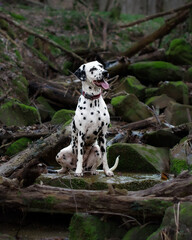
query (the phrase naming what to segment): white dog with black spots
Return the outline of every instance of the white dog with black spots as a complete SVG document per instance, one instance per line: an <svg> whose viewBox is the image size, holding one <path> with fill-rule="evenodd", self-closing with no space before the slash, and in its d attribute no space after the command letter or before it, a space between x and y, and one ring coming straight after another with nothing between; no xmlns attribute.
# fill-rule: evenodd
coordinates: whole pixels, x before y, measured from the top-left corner
<svg viewBox="0 0 192 240"><path fill-rule="evenodd" d="M91 174L97 174L97 167L103 163L103 170L106 176L114 176L113 172L117 166L119 158L117 158L115 163L113 167L109 168L107 160L106 143L106 135L110 122L110 118L107 107L103 99L102 94L102 89L109 89L109 84L105 81L108 77L108 71L104 69L103 65L97 61L93 61L82 65L79 68L74 74L82 81L82 94L79 98L78 103L72 123L72 139L70 145L67 147L62 149L56 156L56 160L62 167L58 172L63 173L70 169L75 169L75 176L83 176L84 171L90 167Z"/></svg>

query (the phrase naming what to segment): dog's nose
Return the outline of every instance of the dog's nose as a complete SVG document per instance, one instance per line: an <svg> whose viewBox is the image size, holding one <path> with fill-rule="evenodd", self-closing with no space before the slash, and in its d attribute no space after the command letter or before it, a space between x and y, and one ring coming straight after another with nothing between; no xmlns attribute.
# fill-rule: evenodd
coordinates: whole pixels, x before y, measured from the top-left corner
<svg viewBox="0 0 192 240"><path fill-rule="evenodd" d="M108 77L108 75L109 75L107 70L104 70L102 73L103 77Z"/></svg>

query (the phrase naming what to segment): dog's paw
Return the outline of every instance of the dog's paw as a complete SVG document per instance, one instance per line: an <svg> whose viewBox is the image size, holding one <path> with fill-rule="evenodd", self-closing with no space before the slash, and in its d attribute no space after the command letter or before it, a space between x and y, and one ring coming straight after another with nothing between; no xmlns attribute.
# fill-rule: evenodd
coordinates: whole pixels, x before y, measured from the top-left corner
<svg viewBox="0 0 192 240"><path fill-rule="evenodd" d="M113 172L109 170L110 171L107 171L105 172L106 176L110 177L114 176L114 173Z"/></svg>
<svg viewBox="0 0 192 240"><path fill-rule="evenodd" d="M74 175L76 177L83 177L83 172L75 172Z"/></svg>
<svg viewBox="0 0 192 240"><path fill-rule="evenodd" d="M98 175L100 173L96 170L91 170L91 175Z"/></svg>

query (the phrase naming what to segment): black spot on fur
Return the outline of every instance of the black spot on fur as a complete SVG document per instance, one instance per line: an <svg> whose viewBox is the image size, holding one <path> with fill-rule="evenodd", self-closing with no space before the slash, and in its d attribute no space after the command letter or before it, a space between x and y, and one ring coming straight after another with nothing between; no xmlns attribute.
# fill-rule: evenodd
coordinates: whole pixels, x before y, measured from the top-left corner
<svg viewBox="0 0 192 240"><path fill-rule="evenodd" d="M90 103L90 108L92 108L92 103Z"/></svg>
<svg viewBox="0 0 192 240"><path fill-rule="evenodd" d="M100 121L101 119L99 116L98 120Z"/></svg>
<svg viewBox="0 0 192 240"><path fill-rule="evenodd" d="M104 126L104 122L102 122L101 124L102 128Z"/></svg>
<svg viewBox="0 0 192 240"><path fill-rule="evenodd" d="M95 112L91 112L91 115L95 114L93 113Z"/></svg>
<svg viewBox="0 0 192 240"><path fill-rule="evenodd" d="M93 134L96 135L99 133L96 131L94 131Z"/></svg>
<svg viewBox="0 0 192 240"><path fill-rule="evenodd" d="M101 145L100 149L103 154L105 151L104 147L102 146Z"/></svg>
<svg viewBox="0 0 192 240"><path fill-rule="evenodd" d="M100 111L96 111L99 113L100 113Z"/></svg>
<svg viewBox="0 0 192 240"><path fill-rule="evenodd" d="M96 67L92 67L89 71L93 74L93 71L98 69Z"/></svg>
<svg viewBox="0 0 192 240"><path fill-rule="evenodd" d="M83 149L80 149L80 154L83 155Z"/></svg>
<svg viewBox="0 0 192 240"><path fill-rule="evenodd" d="M86 101L84 101L83 104L86 104Z"/></svg>
<svg viewBox="0 0 192 240"><path fill-rule="evenodd" d="M106 113L104 113L104 116L106 116Z"/></svg>
<svg viewBox="0 0 192 240"><path fill-rule="evenodd" d="M83 117L83 120L86 120L86 117Z"/></svg>
<svg viewBox="0 0 192 240"><path fill-rule="evenodd" d="M89 86L90 91L91 89L93 88Z"/></svg>
<svg viewBox="0 0 192 240"><path fill-rule="evenodd" d="M83 113L80 114L83 115Z"/></svg>
<svg viewBox="0 0 192 240"><path fill-rule="evenodd" d="M85 110L86 108L87 107L82 108Z"/></svg>
<svg viewBox="0 0 192 240"><path fill-rule="evenodd" d="M94 101L95 105L96 107L97 105L97 100Z"/></svg>

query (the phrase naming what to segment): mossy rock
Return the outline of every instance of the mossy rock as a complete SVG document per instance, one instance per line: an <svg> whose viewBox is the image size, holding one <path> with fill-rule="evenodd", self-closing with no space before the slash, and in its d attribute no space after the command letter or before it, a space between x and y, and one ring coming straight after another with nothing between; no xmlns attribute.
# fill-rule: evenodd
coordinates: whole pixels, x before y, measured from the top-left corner
<svg viewBox="0 0 192 240"><path fill-rule="evenodd" d="M118 164L117 170L135 173L155 173L164 171L165 172L169 172L169 150L166 148L159 148L148 145L135 144L121 143L118 143L114 144L108 148L108 161L110 166L114 164L116 157L120 155L119 166Z"/></svg>
<svg viewBox="0 0 192 240"><path fill-rule="evenodd" d="M146 88L145 91L145 98L148 99L154 96L158 96L159 94L159 88L154 87L152 88L148 87L150 88Z"/></svg>
<svg viewBox="0 0 192 240"><path fill-rule="evenodd" d="M169 97L165 94L163 94L159 96L154 96L150 98L146 101L146 105L150 106L150 107L154 106L157 109L163 109L167 107L169 105L170 101L175 101L175 100Z"/></svg>
<svg viewBox="0 0 192 240"><path fill-rule="evenodd" d="M171 124L175 126L185 123L188 123L189 121L189 117L192 118L192 106L188 105L181 104L173 102L170 102L170 103L166 109L165 112L166 121Z"/></svg>
<svg viewBox="0 0 192 240"><path fill-rule="evenodd" d="M189 95L188 91L188 87L185 83L181 81L176 81L178 82L164 82L160 85L159 90L161 94L165 94L169 97L174 99L176 101L180 103L188 104Z"/></svg>
<svg viewBox="0 0 192 240"><path fill-rule="evenodd" d="M145 119L152 116L152 114L151 112L145 104L139 101L137 97L133 94L131 94L124 96L120 96L112 98L111 103L113 106L115 110L116 115L121 116L123 120L129 122L133 122Z"/></svg>
<svg viewBox="0 0 192 240"><path fill-rule="evenodd" d="M31 106L26 105L13 100L11 100L0 106L0 121L4 124L8 126L14 125L17 126L26 126L34 124L38 122L39 122L39 117L37 109Z"/></svg>
<svg viewBox="0 0 192 240"><path fill-rule="evenodd" d="M158 229L159 225L151 224L147 224L147 225L136 227L133 228L129 230L123 238L122 240L143 240L148 238L146 237L148 237Z"/></svg>
<svg viewBox="0 0 192 240"><path fill-rule="evenodd" d="M187 170L192 170L192 154L188 153L187 154L187 149L190 149L190 143L187 138L183 138L180 142L180 143L174 146L170 151L170 172L174 174L175 176L179 175L182 171Z"/></svg>
<svg viewBox="0 0 192 240"><path fill-rule="evenodd" d="M29 104L28 93L28 85L29 85L27 80L26 79L26 78L21 75L16 78L12 80L13 87L15 94L16 92L17 99L21 101L22 103Z"/></svg>
<svg viewBox="0 0 192 240"><path fill-rule="evenodd" d="M192 82L192 67L190 67L185 74L185 77L184 78L186 82Z"/></svg>
<svg viewBox="0 0 192 240"><path fill-rule="evenodd" d="M141 62L135 63L130 65L128 69L130 73L136 77L142 83L146 85L153 84L151 85L156 85L161 81L181 81L183 77L184 70L181 68L170 63L161 61L154 61L152 62Z"/></svg>
<svg viewBox="0 0 192 240"><path fill-rule="evenodd" d="M179 39L175 39L171 42L168 50L166 53L168 60L168 61L172 62L176 64L185 65L192 65L192 46L191 44L186 42L184 39L180 38Z"/></svg>
<svg viewBox="0 0 192 240"><path fill-rule="evenodd" d="M62 175L58 174L42 174L35 182L39 184L43 182L43 184L56 187L67 188L77 189L94 190L106 190L108 189L108 185L109 181L113 186L120 193L124 194L126 190L130 191L134 191L146 189L155 185L156 184L161 182L161 180L159 174L137 174L139 173L134 174L122 173L114 172L114 177L106 177L104 173L100 173L97 175L92 176L90 173L85 173L84 176L79 178L75 177L71 174L65 173L67 174Z"/></svg>
<svg viewBox="0 0 192 240"><path fill-rule="evenodd" d="M37 105L42 120L46 120L48 118L52 118L56 111L53 108L49 103L47 99L41 96L37 98L38 107Z"/></svg>
<svg viewBox="0 0 192 240"><path fill-rule="evenodd" d="M75 213L77 214L74 214L71 220L69 228L70 236L70 240L102 240L114 238L115 239L121 239L125 233L125 229L121 228L117 223L110 221L101 221L99 217L87 214L79 213Z"/></svg>
<svg viewBox="0 0 192 240"><path fill-rule="evenodd" d="M57 111L53 116L51 122L54 124L63 124L70 120L74 116L75 112L76 111L71 110L64 109Z"/></svg>
<svg viewBox="0 0 192 240"><path fill-rule="evenodd" d="M147 144L157 147L166 147L171 148L177 144L180 140L181 139L170 130L164 129L159 129L161 130L153 131L148 132L150 133L145 133L142 138L142 142L143 141Z"/></svg>
<svg viewBox="0 0 192 240"><path fill-rule="evenodd" d="M17 140L13 143L7 148L6 153L7 155L12 156L23 150L28 147L28 144L32 142L32 140L26 137L23 137Z"/></svg>
<svg viewBox="0 0 192 240"><path fill-rule="evenodd" d="M174 239L183 240L187 240L191 239L192 233L192 203L190 202L182 202L184 203L180 203L178 210L179 210L178 214L179 218L179 230L177 234L177 239L176 236L176 229L175 214L174 207L172 206L167 208L161 225L157 231L147 238L147 240L162 240L161 236L166 233L167 239L174 240ZM177 204L176 207L178 206Z"/></svg>
<svg viewBox="0 0 192 240"><path fill-rule="evenodd" d="M131 93L135 95L140 99L144 99L145 93L145 89L146 87L140 83L138 79L137 79L133 76L129 76L124 78L120 81L120 83L119 87L115 90L115 92L126 91L127 93Z"/></svg>

